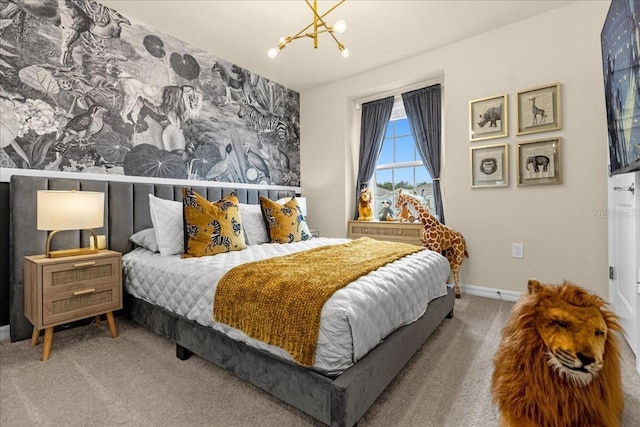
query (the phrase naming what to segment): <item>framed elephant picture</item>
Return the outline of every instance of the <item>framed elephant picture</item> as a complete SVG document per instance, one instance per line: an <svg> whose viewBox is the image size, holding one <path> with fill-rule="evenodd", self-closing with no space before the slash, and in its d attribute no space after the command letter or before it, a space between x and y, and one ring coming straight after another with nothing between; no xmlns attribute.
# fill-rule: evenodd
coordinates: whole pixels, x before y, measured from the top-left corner
<svg viewBox="0 0 640 427"><path fill-rule="evenodd" d="M502 95L473 100L469 102L469 129L471 142L495 138L504 137L508 136L508 124L507 95Z"/></svg>
<svg viewBox="0 0 640 427"><path fill-rule="evenodd" d="M470 149L471 165L471 188L490 187L501 187L508 186L508 144L497 144L478 147L473 147Z"/></svg>
<svg viewBox="0 0 640 427"><path fill-rule="evenodd" d="M562 184L562 171L561 138L548 139L525 142L518 144L516 155L517 169L517 186L530 185Z"/></svg>
<svg viewBox="0 0 640 427"><path fill-rule="evenodd" d="M516 135L522 135L557 130L561 130L561 91L559 82L529 89L517 93L516 120Z"/></svg>

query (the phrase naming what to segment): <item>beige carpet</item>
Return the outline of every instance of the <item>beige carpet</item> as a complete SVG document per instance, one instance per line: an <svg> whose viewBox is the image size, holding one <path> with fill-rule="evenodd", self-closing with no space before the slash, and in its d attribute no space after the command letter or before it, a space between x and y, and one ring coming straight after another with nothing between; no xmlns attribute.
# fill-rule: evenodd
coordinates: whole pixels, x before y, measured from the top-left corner
<svg viewBox="0 0 640 427"><path fill-rule="evenodd" d="M27 341L0 344L0 426L237 426L314 426L320 424L295 409L195 356L186 361L177 360L172 343L123 318L117 318L120 337L111 340L107 330L90 325L55 333L50 361L44 363L39 360L42 345L32 349ZM508 318L513 303L465 295L456 304L454 319L446 320L379 398L359 422L358 426L497 426L497 414L490 400L490 382L493 355L499 342L501 329ZM635 358L626 344L622 348L624 388L626 403L623 426L638 426L640 421L640 376L634 370Z"/></svg>

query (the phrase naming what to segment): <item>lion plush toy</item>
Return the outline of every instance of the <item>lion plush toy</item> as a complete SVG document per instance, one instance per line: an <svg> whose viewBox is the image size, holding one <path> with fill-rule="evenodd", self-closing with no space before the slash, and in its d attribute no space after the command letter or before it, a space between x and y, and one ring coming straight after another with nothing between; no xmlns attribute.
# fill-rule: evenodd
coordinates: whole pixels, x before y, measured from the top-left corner
<svg viewBox="0 0 640 427"><path fill-rule="evenodd" d="M372 196L371 192L368 188L364 188L360 191L358 211L359 215L358 220L361 221L373 221L373 211L371 206Z"/></svg>
<svg viewBox="0 0 640 427"><path fill-rule="evenodd" d="M619 347L614 331L622 331L615 314L607 309L603 300L568 282L558 286L541 284L533 278L528 283L528 293L522 296L513 308L511 316L502 333L502 341L495 355L492 382L493 400L500 412L501 426L535 427L619 427L624 403L621 381Z"/></svg>

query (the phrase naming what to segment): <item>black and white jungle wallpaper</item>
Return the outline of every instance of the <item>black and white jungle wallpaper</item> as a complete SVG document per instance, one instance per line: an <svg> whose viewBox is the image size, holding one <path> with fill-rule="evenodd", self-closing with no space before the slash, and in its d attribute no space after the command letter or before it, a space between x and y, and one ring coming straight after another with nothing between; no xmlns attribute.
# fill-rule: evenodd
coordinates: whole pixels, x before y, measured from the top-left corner
<svg viewBox="0 0 640 427"><path fill-rule="evenodd" d="M0 167L199 180L293 186L300 186L299 94L280 85L144 25L133 22L116 11L91 0L0 0Z"/></svg>

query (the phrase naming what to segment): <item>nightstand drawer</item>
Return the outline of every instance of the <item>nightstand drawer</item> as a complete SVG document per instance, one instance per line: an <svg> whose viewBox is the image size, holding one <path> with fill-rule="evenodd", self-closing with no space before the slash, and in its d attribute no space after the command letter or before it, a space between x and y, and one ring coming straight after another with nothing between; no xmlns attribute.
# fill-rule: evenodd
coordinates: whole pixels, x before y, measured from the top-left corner
<svg viewBox="0 0 640 427"><path fill-rule="evenodd" d="M109 311L113 311L122 308L120 290L120 284L117 280L110 283L93 287L83 286L83 289L71 292L57 293L43 297L43 326L62 323L77 319L91 316Z"/></svg>
<svg viewBox="0 0 640 427"><path fill-rule="evenodd" d="M423 227L421 223L392 222L390 221L354 221L348 221L348 237L353 239L361 237L369 237L374 239L408 243L417 245L421 245L421 235Z"/></svg>
<svg viewBox="0 0 640 427"><path fill-rule="evenodd" d="M112 282L117 281L119 277L119 257L113 256L90 260L82 260L43 266L42 276L43 295L49 295L77 291L81 291L89 289Z"/></svg>

